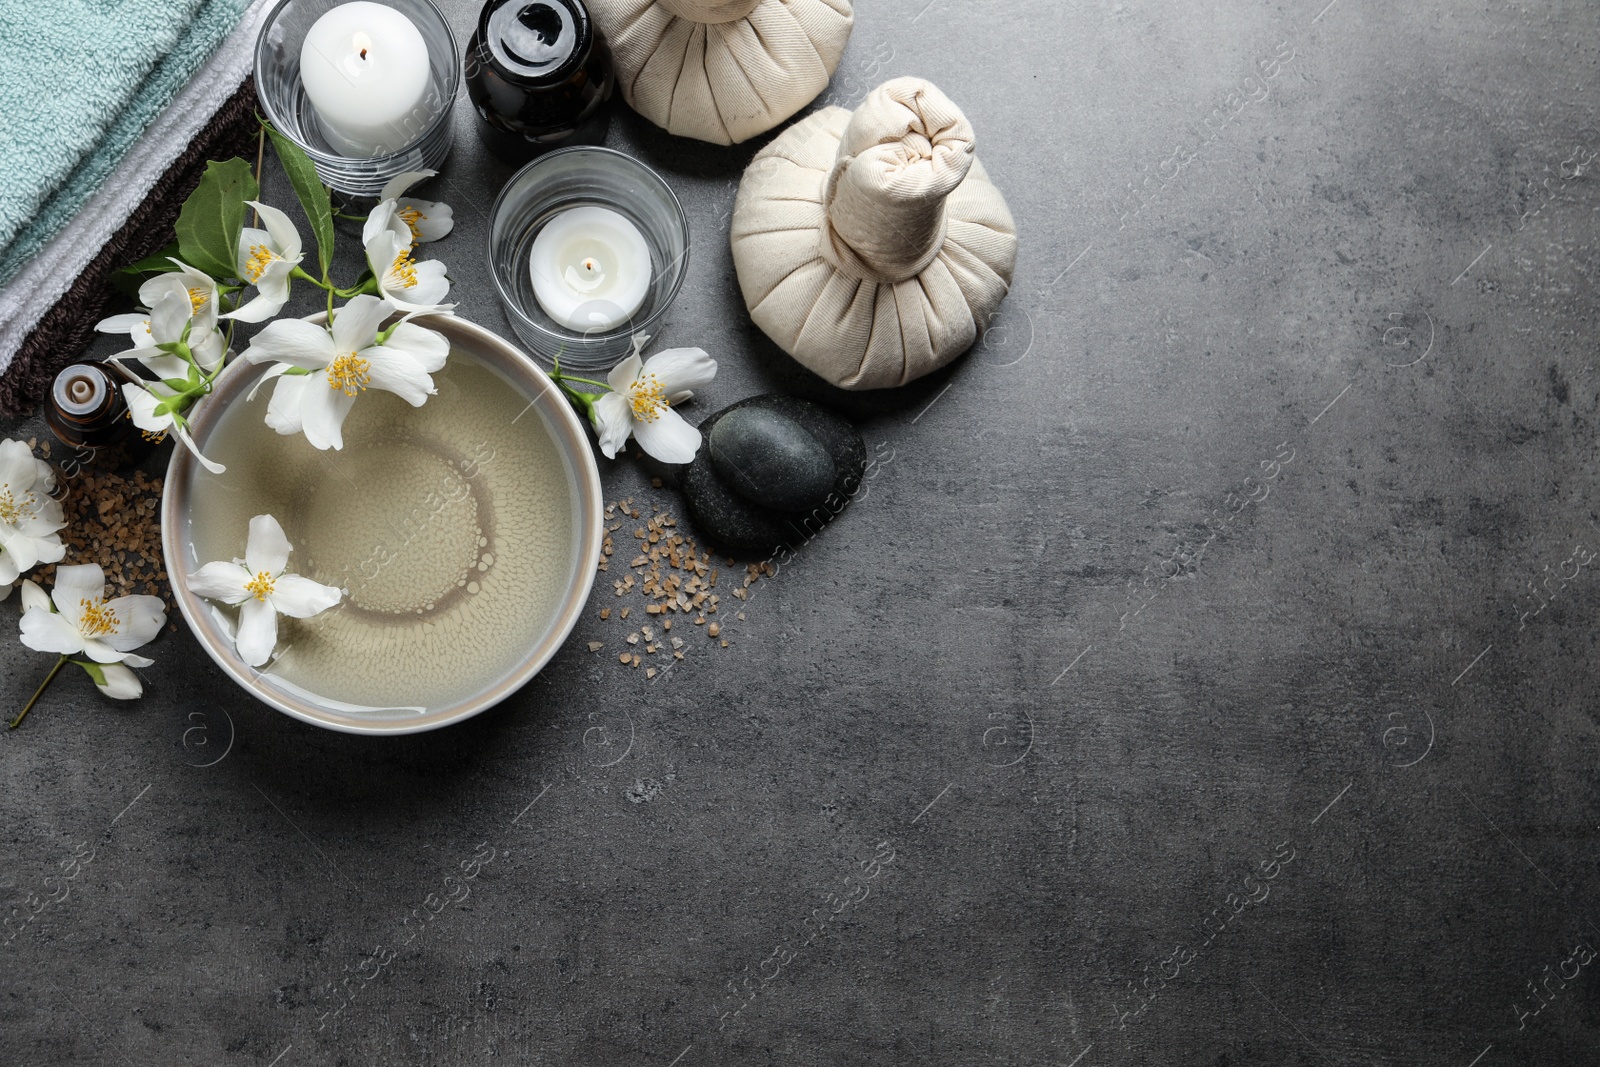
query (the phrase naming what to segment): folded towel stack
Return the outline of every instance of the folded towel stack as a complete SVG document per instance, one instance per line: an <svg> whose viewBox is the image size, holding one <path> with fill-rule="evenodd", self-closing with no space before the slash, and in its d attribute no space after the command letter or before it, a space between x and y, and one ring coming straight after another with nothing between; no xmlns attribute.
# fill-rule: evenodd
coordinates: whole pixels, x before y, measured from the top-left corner
<svg viewBox="0 0 1600 1067"><path fill-rule="evenodd" d="M170 195L177 162L197 137L215 142L219 118L241 129L252 123L250 106L225 109L249 74L256 30L269 0L125 0L109 5L76 0L45 4L32 0L0 0L0 109L5 131L0 141L0 337L0 410L9 413L37 398L38 390L17 379L37 377L37 359L14 363L20 348L56 349L63 364L78 350L63 351L52 342L66 324L51 308L89 274L110 241L118 245L116 261L97 273L102 278L126 260L139 235L127 232L114 241L146 199ZM53 317L58 330L32 339ZM86 314L98 315L100 301L90 301Z"/></svg>

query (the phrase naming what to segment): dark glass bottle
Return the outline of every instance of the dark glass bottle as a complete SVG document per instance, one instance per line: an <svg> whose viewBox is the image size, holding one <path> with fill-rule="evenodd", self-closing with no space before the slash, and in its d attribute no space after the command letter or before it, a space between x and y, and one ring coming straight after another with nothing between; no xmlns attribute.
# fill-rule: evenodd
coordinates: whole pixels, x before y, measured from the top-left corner
<svg viewBox="0 0 1600 1067"><path fill-rule="evenodd" d="M602 143L608 128L615 77L609 49L581 0L489 0L481 11L477 27L467 47L464 62L467 91L482 120L478 128L487 147L511 162L524 162L545 151L570 145Z"/></svg>
<svg viewBox="0 0 1600 1067"><path fill-rule="evenodd" d="M119 385L126 378L117 368L101 363L71 364L59 372L53 383L44 415L47 426L62 443L73 449L73 457L78 465L113 469L135 460L148 451L130 418Z"/></svg>

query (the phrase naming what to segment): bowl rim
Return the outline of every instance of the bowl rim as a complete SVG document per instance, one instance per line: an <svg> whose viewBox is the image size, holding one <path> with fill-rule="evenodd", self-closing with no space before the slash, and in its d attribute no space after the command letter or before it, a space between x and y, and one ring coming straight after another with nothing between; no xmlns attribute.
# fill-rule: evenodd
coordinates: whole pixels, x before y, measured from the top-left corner
<svg viewBox="0 0 1600 1067"><path fill-rule="evenodd" d="M652 167L628 153L604 146L588 145L571 145L541 154L518 170L504 183L492 204L484 247L484 259L504 309L515 331L521 333L519 326L525 326L554 345L575 344L599 347L649 331L672 307L687 277L693 241L687 213L672 186ZM555 333L531 318L513 297L513 287L495 262L495 223L500 217L513 187L528 174L555 159L570 154L611 155L638 169L646 180L656 183L667 194L683 236L683 249L676 260L677 274L670 290L650 315L625 327L603 333L579 334L573 332ZM541 353L534 351L536 360Z"/></svg>
<svg viewBox="0 0 1600 1067"><path fill-rule="evenodd" d="M576 470L576 519L578 548L576 569L549 630L510 673L486 691L415 718L373 722L316 707L256 681L261 672L246 665L208 617L208 602L192 593L181 579L188 569L180 518L188 509L193 478L199 463L188 449L176 443L167 467L161 506L162 553L174 599L197 643L240 688L257 700L293 718L330 730L361 735L394 736L425 732L464 721L509 698L535 677L565 644L586 605L596 579L603 538L603 490L588 434L570 405L537 362L514 345L480 325L454 315L422 316L427 326L444 334L456 345L472 348L487 364L528 378L539 390L530 400L546 418L558 449ZM191 421L191 435L202 443L228 404L244 394L268 368L235 356L219 375L208 398ZM304 319L318 325L327 317L321 311Z"/></svg>

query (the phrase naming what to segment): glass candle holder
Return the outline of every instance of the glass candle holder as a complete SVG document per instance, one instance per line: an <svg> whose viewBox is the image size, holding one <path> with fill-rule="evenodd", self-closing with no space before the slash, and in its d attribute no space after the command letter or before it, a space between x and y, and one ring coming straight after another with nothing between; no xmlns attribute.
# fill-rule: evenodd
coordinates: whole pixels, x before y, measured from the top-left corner
<svg viewBox="0 0 1600 1067"><path fill-rule="evenodd" d="M554 150L524 167L503 187L493 207L488 250L489 265L514 330L535 357L574 370L607 369L629 351L634 333L653 334L683 284L689 251L689 228L680 202L665 181L648 167L622 152L600 147L578 146ZM648 250L651 274L643 301L627 321L612 329L579 331L558 323L541 306L534 290L531 268L532 248L541 231L556 217L579 206L601 208L618 213L638 230Z"/></svg>
<svg viewBox="0 0 1600 1067"><path fill-rule="evenodd" d="M383 5L409 18L427 47L429 69L421 100L396 125L395 145L381 144L371 156L353 156L331 139L301 80L301 57L307 34L323 15L344 5L343 0L281 0L265 19L257 44L255 72L261 108L274 127L308 153L323 181L333 190L354 198L375 198L388 181L404 172L439 168L450 150L453 134L451 107L461 83L461 62L457 45L441 12L430 0L385 0Z"/></svg>

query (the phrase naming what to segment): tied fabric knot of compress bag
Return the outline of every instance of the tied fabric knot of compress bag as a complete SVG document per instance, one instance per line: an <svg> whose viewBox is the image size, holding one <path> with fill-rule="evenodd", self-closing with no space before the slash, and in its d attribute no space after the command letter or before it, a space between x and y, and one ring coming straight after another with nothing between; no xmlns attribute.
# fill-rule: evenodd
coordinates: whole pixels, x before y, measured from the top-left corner
<svg viewBox="0 0 1600 1067"><path fill-rule="evenodd" d="M898 78L876 88L853 114L841 108L826 108L797 123L757 154L742 178L734 209L730 237L737 276L752 318L780 347L830 382L851 390L899 386L943 366L970 348L1009 290L1017 254L1016 227L1005 201L974 153L974 132L961 110L931 83L919 78Z"/></svg>
<svg viewBox="0 0 1600 1067"><path fill-rule="evenodd" d="M853 27L852 0L589 0L589 10L610 44L623 97L640 114L672 134L724 145L739 143L774 128L811 102L825 89L840 60Z"/></svg>

